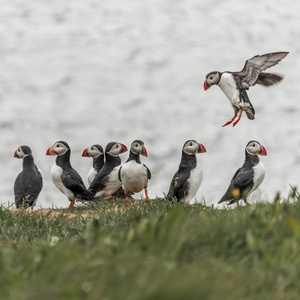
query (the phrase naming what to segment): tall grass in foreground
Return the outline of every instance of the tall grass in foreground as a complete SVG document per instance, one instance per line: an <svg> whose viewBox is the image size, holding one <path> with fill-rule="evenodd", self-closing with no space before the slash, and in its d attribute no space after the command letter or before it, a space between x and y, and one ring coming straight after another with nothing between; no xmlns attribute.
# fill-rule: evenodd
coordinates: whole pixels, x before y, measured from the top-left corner
<svg viewBox="0 0 300 300"><path fill-rule="evenodd" d="M22 211L16 213L6 209L0 209L0 283L1 299L175 299L299 299L300 291L300 202L298 198L293 204L279 202L260 204L254 208L244 207L220 210L200 205L187 206L174 204L158 199L148 203L142 202L126 206L123 199L73 209L69 211L60 211L55 219L51 213L44 215Z"/></svg>

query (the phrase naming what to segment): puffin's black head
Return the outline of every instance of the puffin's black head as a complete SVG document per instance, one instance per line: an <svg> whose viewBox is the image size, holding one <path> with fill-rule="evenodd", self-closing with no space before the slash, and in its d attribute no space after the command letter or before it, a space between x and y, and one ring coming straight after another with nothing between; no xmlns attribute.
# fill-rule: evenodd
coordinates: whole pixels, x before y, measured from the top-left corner
<svg viewBox="0 0 300 300"><path fill-rule="evenodd" d="M136 140L132 142L130 151L135 154L137 155L141 155L140 154L147 157L147 151L144 145L144 142L140 140Z"/></svg>
<svg viewBox="0 0 300 300"><path fill-rule="evenodd" d="M102 146L98 144L95 144L85 149L82 154L83 157L90 157L95 158L102 154L103 154L103 150Z"/></svg>
<svg viewBox="0 0 300 300"><path fill-rule="evenodd" d="M212 84L213 85L218 84L221 78L222 73L217 71L215 71L208 73L206 76L206 78L204 82L204 89L206 90L210 88Z"/></svg>
<svg viewBox="0 0 300 300"><path fill-rule="evenodd" d="M114 156L116 157L120 154L126 152L128 150L126 146L123 144L116 142L111 142L106 146L105 151L106 154L111 154L109 155Z"/></svg>
<svg viewBox="0 0 300 300"><path fill-rule="evenodd" d="M71 151L69 146L66 142L62 141L58 141L46 151L46 155L48 155L55 156L55 155L59 156L64 155L67 151Z"/></svg>
<svg viewBox="0 0 300 300"><path fill-rule="evenodd" d="M251 155L261 155L266 156L267 154L267 152L264 146L261 145L258 141L252 140L250 141L249 141L245 149L247 153L249 153Z"/></svg>
<svg viewBox="0 0 300 300"><path fill-rule="evenodd" d="M182 151L189 155L194 155L198 153L202 153L206 152L206 148L202 144L197 142L198 141L192 140L188 140L184 145Z"/></svg>
<svg viewBox="0 0 300 300"><path fill-rule="evenodd" d="M20 146L14 153L14 157L19 159L23 159L25 157L29 155L32 155L32 152L29 146L23 145L24 146Z"/></svg>

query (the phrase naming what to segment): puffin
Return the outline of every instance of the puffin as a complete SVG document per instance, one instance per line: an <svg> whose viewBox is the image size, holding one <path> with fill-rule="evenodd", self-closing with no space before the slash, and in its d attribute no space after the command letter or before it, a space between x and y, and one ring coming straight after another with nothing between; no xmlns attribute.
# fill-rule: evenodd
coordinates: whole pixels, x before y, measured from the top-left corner
<svg viewBox="0 0 300 300"><path fill-rule="evenodd" d="M184 143L182 150L182 155L181 160L178 171L176 172L171 181L169 190L167 195L167 199L172 200L176 198L178 202L183 199L188 204L196 194L202 182L203 177L203 173L201 168L197 161L196 153L197 154L206 152L206 148L203 144L199 143L195 140L189 140Z"/></svg>
<svg viewBox="0 0 300 300"><path fill-rule="evenodd" d="M100 171L104 164L104 152L102 146L98 145L99 144L95 144L83 150L82 157L92 157L93 159L93 164L87 176L87 179L89 186L93 180L98 172Z"/></svg>
<svg viewBox="0 0 300 300"><path fill-rule="evenodd" d="M95 198L99 199L100 198L107 198L112 196L117 191L123 186L118 177L119 169L122 163L119 155L127 151L127 147L123 144L116 142L111 142L106 145L105 152L105 164L95 177L88 189L91 193L95 194Z"/></svg>
<svg viewBox="0 0 300 300"><path fill-rule="evenodd" d="M35 165L34 160L31 149L29 146L24 145L19 147L14 153L14 157L19 159L23 159L23 169L21 173L19 173L14 183L14 188L15 202L16 208L29 208L33 209L36 204L39 195L42 189L43 185L43 177L41 172L39 168Z"/></svg>
<svg viewBox="0 0 300 300"><path fill-rule="evenodd" d="M71 150L68 144L64 141L58 141L46 150L46 155L57 156L55 161L51 169L52 180L54 184L62 193L66 195L70 202L68 209L72 208L74 206L75 200L80 201L89 201L94 200L94 194L86 188L80 175L72 167L70 162L70 158Z"/></svg>
<svg viewBox="0 0 300 300"><path fill-rule="evenodd" d="M289 52L275 52L273 53L269 53L262 55L257 55L247 60L246 61L243 69L239 72L234 72L226 71L224 72L214 71L207 74L204 83L204 89L207 90L213 85L218 85L230 101L234 111L234 117L222 127L226 126L230 124L234 121L233 126L237 125L244 110L249 120L253 120L255 117L255 110L248 97L246 90L257 84L268 87L278 83L284 78L282 76L272 73L267 73L263 71L279 63L283 58L287 56Z"/></svg>
<svg viewBox="0 0 300 300"><path fill-rule="evenodd" d="M129 157L125 163L120 167L118 174L119 179L122 183L124 187L126 198L127 196L127 204L129 204L129 197L131 193L136 193L141 192L144 188L145 192L146 200L149 199L147 190L148 182L151 178L151 173L147 166L141 163L140 159L140 155L147 157L147 151L144 145L144 142L140 140L136 140L132 142L130 150Z"/></svg>
<svg viewBox="0 0 300 300"><path fill-rule="evenodd" d="M241 168L236 171L233 177L225 194L218 203L221 203L227 201L229 205L235 203L239 204L238 201L243 200L248 205L252 206L247 200L248 196L259 187L263 180L265 176L265 168L263 164L258 155L265 156L268 154L264 146L257 141L251 139L248 143L245 149L245 159L244 163Z"/></svg>

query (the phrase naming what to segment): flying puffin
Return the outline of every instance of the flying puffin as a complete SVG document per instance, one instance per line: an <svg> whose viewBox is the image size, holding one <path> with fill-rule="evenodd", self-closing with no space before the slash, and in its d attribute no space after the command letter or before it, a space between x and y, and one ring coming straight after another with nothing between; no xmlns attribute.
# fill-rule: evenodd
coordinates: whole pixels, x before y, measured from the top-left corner
<svg viewBox="0 0 300 300"><path fill-rule="evenodd" d="M82 157L92 157L93 159L93 163L92 167L89 172L87 176L88 184L90 185L93 180L98 172L100 171L104 164L104 154L102 146L95 144L85 149L82 154Z"/></svg>
<svg viewBox="0 0 300 300"><path fill-rule="evenodd" d="M81 177L72 167L70 163L70 157L71 151L69 146L66 142L62 141L58 141L46 151L46 155L57 156L55 162L52 167L51 172L52 180L55 185L60 191L66 195L70 202L70 204L68 208L72 208L74 206L75 200L82 201L89 201L94 200L94 194L88 190L86 188Z"/></svg>
<svg viewBox="0 0 300 300"><path fill-rule="evenodd" d="M147 188L148 182L151 178L151 173L149 169L145 165L141 163L140 159L140 155L147 157L147 152L143 142L140 140L134 140L131 145L129 157L125 163L120 167L118 174L119 179L122 183L125 190L125 194L127 198L127 203L129 203L129 197L131 193L136 193L140 192L145 189L146 200L149 200Z"/></svg>
<svg viewBox="0 0 300 300"><path fill-rule="evenodd" d="M123 144L116 142L110 142L105 149L105 164L96 176L92 182L89 187L89 191L95 194L95 198L105 198L110 197L117 191L122 187L122 183L119 181L118 174L119 169L121 164L121 160L119 154L123 153L127 151L127 147Z"/></svg>
<svg viewBox="0 0 300 300"><path fill-rule="evenodd" d="M226 192L222 198L218 203L226 201L230 202L227 204L232 204L240 200L244 200L247 205L252 205L248 203L247 198L253 191L255 191L262 182L265 176L265 168L258 155L266 156L267 154L266 149L258 142L253 140L247 143L245 150L245 161L242 167L238 169L231 180L230 184Z"/></svg>
<svg viewBox="0 0 300 300"><path fill-rule="evenodd" d="M282 76L275 74L262 72L265 70L279 63L283 58L287 56L289 52L275 52L262 55L257 55L247 60L242 71L238 72L228 72L230 71L222 72L216 71L208 73L204 82L204 89L206 90L215 84L219 86L230 101L235 113L233 118L230 121L223 125L223 127L231 124L237 116L237 119L233 124L234 127L239 121L244 110L246 112L248 119L252 120L254 119L255 111L249 99L246 91L251 86L258 84L268 87L280 82L283 78Z"/></svg>
<svg viewBox="0 0 300 300"><path fill-rule="evenodd" d="M184 199L188 204L196 194L201 184L203 178L203 174L199 164L197 162L196 154L201 153L205 153L206 149L203 145L199 143L194 140L188 140L184 145L182 149L182 156L178 171L175 174L171 182L167 198L171 200L173 198L177 198L177 201Z"/></svg>
<svg viewBox="0 0 300 300"><path fill-rule="evenodd" d="M32 210L35 205L38 197L42 189L43 185L43 181L42 174L38 167L35 165L34 161L30 147L23 145L18 148L14 153L14 157L19 159L23 159L23 169L21 173L17 177L14 184L14 188L15 202L17 208L27 208L31 207Z"/></svg>

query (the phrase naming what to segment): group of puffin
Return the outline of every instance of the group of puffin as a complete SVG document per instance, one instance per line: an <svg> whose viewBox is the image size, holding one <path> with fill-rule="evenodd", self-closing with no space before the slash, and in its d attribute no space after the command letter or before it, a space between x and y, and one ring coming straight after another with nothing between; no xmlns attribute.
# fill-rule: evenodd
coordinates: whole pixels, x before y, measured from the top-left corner
<svg viewBox="0 0 300 300"><path fill-rule="evenodd" d="M93 157L93 165L87 177L89 188L85 186L81 177L71 165L70 161L71 149L65 141L59 141L48 148L45 155L57 156L51 170L51 176L54 184L70 201L69 209L74 206L75 201L96 201L113 197L122 197L127 198L127 204L132 194L145 190L145 199L149 199L147 190L148 182L151 178L151 172L140 160L140 155L147 157L147 150L142 140L134 140L131 145L128 160L123 165L119 155L129 150L124 144L113 142L107 144L104 151L100 145L93 145L83 151L82 157ZM222 126L227 126L233 122L234 127L239 121L244 110L250 121L254 119L255 112L246 91L251 86L258 84L266 86L271 86L281 81L283 77L276 74L262 72L275 65L286 56L289 52L276 52L262 55L257 55L247 60L242 71L238 72L221 72L217 71L208 73L205 78L204 89L206 90L213 85L218 85L230 101L234 111L234 117ZM247 199L250 194L259 187L265 177L265 169L258 155L267 156L266 148L257 141L252 140L246 145L244 164L235 173L231 180L228 188L224 195L218 203L226 201L230 204L237 203L241 200L250 205ZM206 152L205 146L194 140L188 140L183 144L181 160L177 171L172 178L166 199L179 201L183 200L188 203L194 198L201 184L203 176L196 157L197 154ZM41 172L35 164L30 147L21 145L14 153L14 157L23 159L23 170L17 177L14 184L15 203L17 208L33 208L42 189L43 181Z"/></svg>

